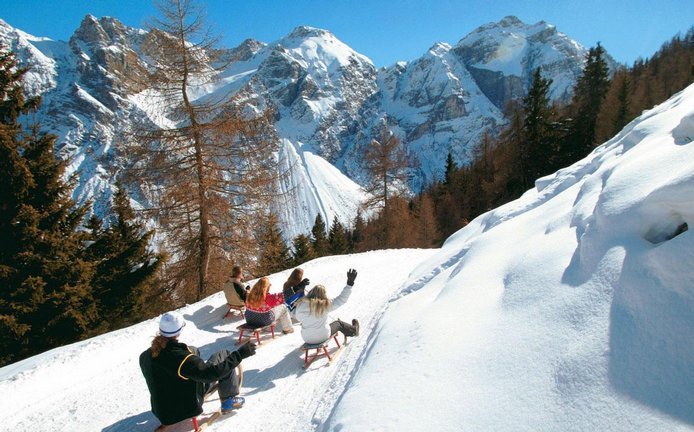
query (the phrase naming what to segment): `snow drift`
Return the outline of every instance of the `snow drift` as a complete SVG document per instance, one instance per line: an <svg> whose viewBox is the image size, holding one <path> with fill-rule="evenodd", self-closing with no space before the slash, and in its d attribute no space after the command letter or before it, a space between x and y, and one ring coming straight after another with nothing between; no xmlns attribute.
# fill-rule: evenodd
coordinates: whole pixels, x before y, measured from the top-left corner
<svg viewBox="0 0 694 432"><path fill-rule="evenodd" d="M447 240L440 253L417 267L401 296L381 319L360 366L327 424L326 430L650 430L692 430L694 418L694 238L688 228L694 219L694 85L632 122L618 135L578 163L540 180L520 199L480 217Z"/></svg>

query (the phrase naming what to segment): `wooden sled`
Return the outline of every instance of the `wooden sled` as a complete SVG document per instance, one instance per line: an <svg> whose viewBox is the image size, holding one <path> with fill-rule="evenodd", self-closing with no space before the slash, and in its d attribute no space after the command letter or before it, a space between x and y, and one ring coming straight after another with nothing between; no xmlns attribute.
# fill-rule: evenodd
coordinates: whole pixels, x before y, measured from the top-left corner
<svg viewBox="0 0 694 432"><path fill-rule="evenodd" d="M332 335L325 342L314 344L304 343L301 348L304 352L304 364L303 368L307 369L319 356L323 355L328 358L328 365L332 363L336 359L343 349L347 339L345 335L342 346L338 340L337 332ZM335 341L337 348L331 355L328 351L328 345L331 339ZM309 351L315 349L316 351L313 356L309 359Z"/></svg>
<svg viewBox="0 0 694 432"><path fill-rule="evenodd" d="M231 315L236 315L243 316L244 314L245 309L245 305L232 305L227 303L228 310L224 316L223 318L225 319L229 317Z"/></svg>
<svg viewBox="0 0 694 432"><path fill-rule="evenodd" d="M237 345L243 344L244 340L244 333L249 332L250 334L246 341L250 341L254 335L258 345L262 345L260 334L263 330L269 330L272 336L271 340L275 338L275 321L271 324L266 326L255 327L250 325L246 323L240 325L236 328L240 331L238 342L237 340Z"/></svg>

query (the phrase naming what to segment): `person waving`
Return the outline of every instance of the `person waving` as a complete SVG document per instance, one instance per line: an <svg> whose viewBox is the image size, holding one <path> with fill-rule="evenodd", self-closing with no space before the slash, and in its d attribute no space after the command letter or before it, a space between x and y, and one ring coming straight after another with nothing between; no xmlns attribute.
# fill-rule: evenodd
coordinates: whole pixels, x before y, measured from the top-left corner
<svg viewBox="0 0 694 432"><path fill-rule="evenodd" d="M351 293L357 274L356 269L350 269L347 273L347 283L338 296L332 299L328 299L325 287L321 285L317 285L304 297L298 300L294 313L295 318L301 322L301 336L306 343L313 344L321 343L325 341L338 331L343 333L345 337L359 336L359 323L357 319L352 319L351 324L338 319L330 322L329 313L334 309L346 303Z"/></svg>

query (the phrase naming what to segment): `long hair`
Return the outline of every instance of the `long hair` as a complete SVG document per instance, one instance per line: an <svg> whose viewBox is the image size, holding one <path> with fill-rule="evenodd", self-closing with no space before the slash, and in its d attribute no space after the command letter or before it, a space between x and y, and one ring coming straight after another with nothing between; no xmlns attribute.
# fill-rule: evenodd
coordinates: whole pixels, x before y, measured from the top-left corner
<svg viewBox="0 0 694 432"><path fill-rule="evenodd" d="M304 272L302 268L297 268L292 271L292 272L287 280L283 285L283 289L286 289L290 287L294 287L296 286L302 281Z"/></svg>
<svg viewBox="0 0 694 432"><path fill-rule="evenodd" d="M151 347L152 359L158 357L161 352L165 349L168 343L172 338L168 338L162 335L158 335L153 339Z"/></svg>
<svg viewBox="0 0 694 432"><path fill-rule="evenodd" d="M310 314L314 315L318 317L323 317L328 311L330 307L330 301L327 296L325 287L322 285L316 285L305 297L300 300L304 301L308 301Z"/></svg>
<svg viewBox="0 0 694 432"><path fill-rule="evenodd" d="M251 289L247 297L246 302L250 307L255 308L261 307L265 302L265 298L267 294L270 287L270 283L268 277L263 277L257 281Z"/></svg>

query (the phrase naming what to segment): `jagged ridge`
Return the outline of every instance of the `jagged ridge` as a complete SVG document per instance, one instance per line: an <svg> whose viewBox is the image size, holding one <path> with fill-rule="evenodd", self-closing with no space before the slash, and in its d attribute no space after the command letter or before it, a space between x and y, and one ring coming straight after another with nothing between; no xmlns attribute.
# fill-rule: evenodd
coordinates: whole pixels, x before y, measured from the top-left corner
<svg viewBox="0 0 694 432"><path fill-rule="evenodd" d="M538 66L553 82L552 97L564 99L581 70L585 49L544 21L530 26L511 16L496 23L485 24L455 44L437 43L420 58L378 70L368 58L356 52L326 30L302 26L270 45L250 39L233 49L222 50L222 60L229 63L216 87L202 90L195 97L213 97L262 109L271 108L277 113L275 127L284 149L279 155L297 158L299 170L294 178L294 189L311 190L311 198L294 196L301 211L283 212L286 237L308 231L317 212L329 222L335 215L348 224L362 196L354 182L361 183L366 177L359 164L366 146L386 126L397 134L419 165L411 171L410 187L415 190L440 177L448 151L462 164L470 160L472 147L486 129L497 130L504 122L501 109L508 99L522 96L529 83L530 74ZM18 51L21 62L33 68L27 78L29 91L45 97L40 116L44 128L58 135L59 156L70 159L69 174L79 173L76 201L94 200L96 213L103 214L109 206L114 179L128 160L120 151L119 136L138 123L161 117L161 113L137 96L147 87L139 77L148 65L141 46L156 42L155 34L125 26L113 18L87 15L68 43L33 37L0 22L0 41ZM316 155L342 171L324 172L328 164L318 163L310 167L306 160L315 160ZM320 188L310 179L321 177ZM329 196L341 189L339 198ZM144 204L146 197L134 194Z"/></svg>

